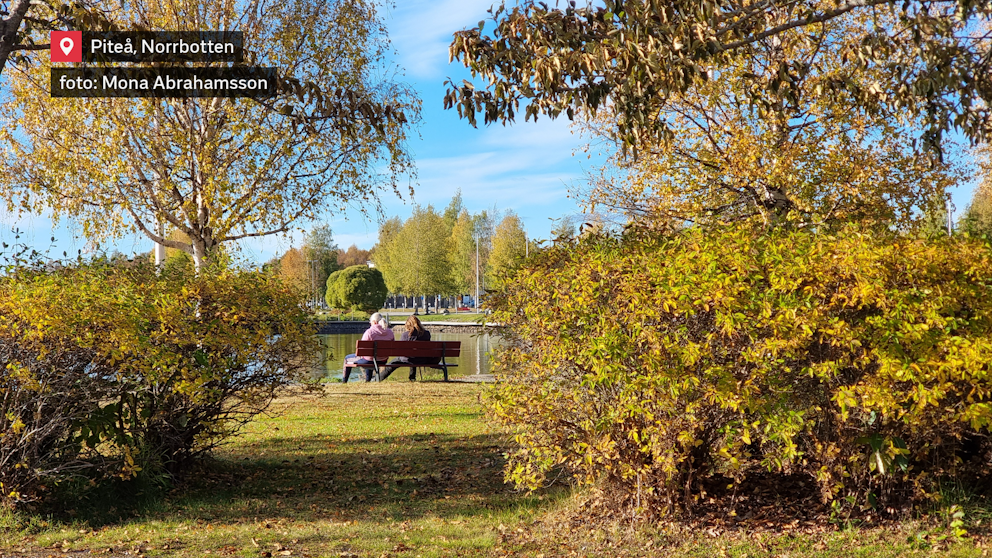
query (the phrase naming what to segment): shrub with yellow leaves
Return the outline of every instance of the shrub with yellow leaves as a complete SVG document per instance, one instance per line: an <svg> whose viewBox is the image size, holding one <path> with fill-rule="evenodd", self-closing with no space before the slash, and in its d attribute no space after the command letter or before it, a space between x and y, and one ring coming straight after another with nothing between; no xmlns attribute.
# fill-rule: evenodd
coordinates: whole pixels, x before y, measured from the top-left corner
<svg viewBox="0 0 992 558"><path fill-rule="evenodd" d="M0 384L4 389L0 405L0 480L8 504L39 498L43 483L79 473L95 479L178 474L198 455L211 449L267 407L280 387L305 380L313 365L316 337L294 290L261 273L225 271L195 275L180 270L158 274L150 265L85 264L62 268L17 268L0 279Z"/></svg>
<svg viewBox="0 0 992 558"><path fill-rule="evenodd" d="M496 365L497 384L486 394L490 413L513 433L516 445L509 455L506 477L522 486L537 488L562 467L582 482L607 484L621 505L637 505L653 513L691 508L703 478L722 474L740 480L758 469L809 476L817 481L824 501L858 494L869 506L926 490L933 476L984 470L989 459L965 460L966 455L983 455L992 411L992 251L987 244L967 238L925 240L849 227L834 234L742 228L692 230L666 235L631 230L623 238L589 237L575 244L555 246L539 255L491 302L496 320L506 324L508 342Z"/></svg>

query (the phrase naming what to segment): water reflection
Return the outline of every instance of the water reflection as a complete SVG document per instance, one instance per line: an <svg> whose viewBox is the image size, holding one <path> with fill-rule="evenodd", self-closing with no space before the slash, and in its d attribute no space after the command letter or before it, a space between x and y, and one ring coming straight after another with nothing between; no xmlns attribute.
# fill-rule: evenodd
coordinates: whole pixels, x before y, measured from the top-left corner
<svg viewBox="0 0 992 558"><path fill-rule="evenodd" d="M459 366L449 370L449 376L460 376L490 373L490 351L498 341L498 337L487 333L472 334L464 333L438 333L432 332L431 341L461 341L461 357L447 360ZM329 335L317 335L321 342L321 360L325 365L314 372L314 377L341 378L343 360L346 355L354 353L357 341L361 339L361 334L331 334ZM406 381L408 369L404 368L393 374L387 381ZM429 370L426 375L428 379L443 378L441 371ZM357 370L352 372L350 381L360 381L362 376Z"/></svg>

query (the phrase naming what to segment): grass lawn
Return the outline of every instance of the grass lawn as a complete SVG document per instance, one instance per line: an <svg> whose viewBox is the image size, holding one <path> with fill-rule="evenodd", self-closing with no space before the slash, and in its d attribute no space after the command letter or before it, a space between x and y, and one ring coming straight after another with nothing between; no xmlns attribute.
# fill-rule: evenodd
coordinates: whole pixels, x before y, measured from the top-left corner
<svg viewBox="0 0 992 558"><path fill-rule="evenodd" d="M298 397L279 400L272 417L255 421L189 482L163 500L144 504L123 518L111 502L84 502L61 517L42 518L10 517L0 520L0 549L46 556L44 550L92 550L160 556L222 555L227 556L349 556L376 556L402 552L404 556L484 556L495 544L499 524L515 524L534 515L549 498L517 494L501 482L500 440L485 426L478 401L479 385L459 383L403 383L328 385L325 397Z"/></svg>
<svg viewBox="0 0 992 558"><path fill-rule="evenodd" d="M589 496L588 491L574 495L564 487L533 495L520 494L502 483L501 437L489 430L477 399L481 388L473 383L387 383L377 384L328 385L324 397L288 397L278 401L273 415L253 422L242 436L223 448L186 483L163 497L150 498L122 492L110 498L82 500L56 516L0 513L0 555L28 557L69 556L324 556L328 557L541 556L815 556L986 556L984 537L954 541L940 520L908 522L879 528L839 529L830 524L815 530L776 528L759 532L731 531L709 525L632 526L622 518L587 520L576 502ZM975 534L984 527L967 525Z"/></svg>
<svg viewBox="0 0 992 558"><path fill-rule="evenodd" d="M331 310L319 310L314 315L314 319L318 321L352 321L367 322L370 315L367 313L358 311L348 312L333 309Z"/></svg>
<svg viewBox="0 0 992 558"><path fill-rule="evenodd" d="M440 314L418 315L419 320L424 323L435 322L456 322L479 323L485 316L485 314L479 313L452 313L448 315Z"/></svg>
<svg viewBox="0 0 992 558"><path fill-rule="evenodd" d="M418 318L423 322L434 322L439 321L477 323L486 316L482 313L453 313L447 314L419 314ZM318 321L349 321L368 322L369 314L362 312L343 312L335 310L317 312L314 318ZM406 319L406 315L412 313L412 309L388 310L384 309L379 311L385 315L389 315L392 321L402 321Z"/></svg>

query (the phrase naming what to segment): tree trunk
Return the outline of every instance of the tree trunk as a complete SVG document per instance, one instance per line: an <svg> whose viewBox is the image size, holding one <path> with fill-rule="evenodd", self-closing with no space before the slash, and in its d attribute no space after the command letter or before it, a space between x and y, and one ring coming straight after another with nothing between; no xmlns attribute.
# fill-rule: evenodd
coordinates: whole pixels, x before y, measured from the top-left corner
<svg viewBox="0 0 992 558"><path fill-rule="evenodd" d="M17 45L17 33L30 6L30 0L15 0L9 9L9 16L5 19L0 20L0 74L2 74L9 56Z"/></svg>
<svg viewBox="0 0 992 558"><path fill-rule="evenodd" d="M198 276L201 272L206 259L206 252L205 243L199 239L193 239L191 243L193 248L192 254L195 272Z"/></svg>

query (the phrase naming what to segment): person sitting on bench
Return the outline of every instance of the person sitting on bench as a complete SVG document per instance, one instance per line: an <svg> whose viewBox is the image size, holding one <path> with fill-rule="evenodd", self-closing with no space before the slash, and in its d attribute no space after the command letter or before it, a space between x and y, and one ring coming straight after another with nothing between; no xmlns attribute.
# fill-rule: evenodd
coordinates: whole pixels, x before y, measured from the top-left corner
<svg viewBox="0 0 992 558"><path fill-rule="evenodd" d="M370 316L370 327L364 332L361 341L391 341L395 340L395 336L387 321L380 313L376 312ZM348 354L345 359L345 364L351 363L360 364L372 364L374 361L363 358L357 358L355 354ZM351 367L343 367L343 377L342 382L347 383L349 379ZM365 381L370 382L373 375L373 368L364 368L365 374ZM386 359L377 362L381 366L386 363Z"/></svg>
<svg viewBox="0 0 992 558"><path fill-rule="evenodd" d="M404 326L405 330L402 335L402 341L430 341L431 336L429 331L425 329L419 319L415 316L411 315L406 321ZM397 357L389 365L400 363L407 364L439 364L442 359L433 357ZM387 366L380 368L380 381L384 381L398 366ZM410 367L409 381L416 381L416 367Z"/></svg>

